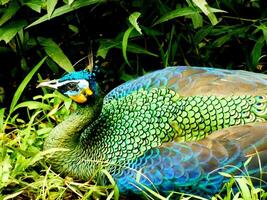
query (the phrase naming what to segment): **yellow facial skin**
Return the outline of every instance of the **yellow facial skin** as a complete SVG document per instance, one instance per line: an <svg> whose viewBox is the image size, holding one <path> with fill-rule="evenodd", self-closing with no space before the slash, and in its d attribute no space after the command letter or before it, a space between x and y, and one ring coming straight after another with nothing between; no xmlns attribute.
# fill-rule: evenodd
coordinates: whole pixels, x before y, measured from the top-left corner
<svg viewBox="0 0 267 200"><path fill-rule="evenodd" d="M87 96L89 96L93 95L93 93L91 89L89 88L83 88L85 89L81 90L80 94L71 96L69 97L76 102L81 104L86 102L87 100Z"/></svg>

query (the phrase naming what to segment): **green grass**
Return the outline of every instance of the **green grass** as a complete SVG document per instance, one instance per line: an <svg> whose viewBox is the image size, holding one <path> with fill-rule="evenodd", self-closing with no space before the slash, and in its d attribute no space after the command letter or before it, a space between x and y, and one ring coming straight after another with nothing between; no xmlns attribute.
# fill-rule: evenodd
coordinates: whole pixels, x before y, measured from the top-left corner
<svg viewBox="0 0 267 200"><path fill-rule="evenodd" d="M52 128L66 118L72 111L76 109L76 105L72 104L71 100L56 92L49 94L44 88L43 95L34 96L32 100L19 103L19 99L33 76L43 63L45 59L42 59L26 77L18 88L14 95L9 111L0 108L0 120L1 124L0 137L0 199L6 200L11 199L100 199L119 199L119 192L114 181L108 171L102 169L102 173L108 178L109 182L103 186L96 182L96 176L87 182L78 182L69 177L62 177L58 174L54 173L50 166L45 162L45 158L54 150L46 151L42 151L43 142ZM240 177L232 177L228 174L222 173L222 175L230 177L230 181L224 186L226 193L216 195L211 199L218 200L242 199L246 200L267 199L267 192L262 189L253 187L252 178L248 176ZM144 193L147 199L169 199L175 192L168 197L162 196L148 188L144 187ZM183 199L189 199L193 196L189 194L181 194ZM234 192L232 186L237 186L238 190ZM195 199L203 199L205 198L194 196Z"/></svg>

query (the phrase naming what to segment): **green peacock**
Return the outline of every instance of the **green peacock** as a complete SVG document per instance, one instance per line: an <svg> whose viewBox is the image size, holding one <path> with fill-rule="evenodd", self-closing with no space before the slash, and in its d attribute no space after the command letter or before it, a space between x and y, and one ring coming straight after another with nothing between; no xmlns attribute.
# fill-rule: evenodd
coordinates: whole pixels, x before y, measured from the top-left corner
<svg viewBox="0 0 267 200"><path fill-rule="evenodd" d="M240 175L238 168L242 169L247 159L252 156L252 159L246 167L249 175L267 179L262 174L267 168L267 76L250 72L227 70L211 68L177 66L179 67L170 67L149 73L134 80L129 81L117 87L105 95L99 86L95 72L81 71L69 73L56 80L42 82L39 86L44 86L56 89L80 104L79 108L65 120L53 129L44 143L44 149L57 148L66 148L67 151L55 152L49 160L54 169L64 174L81 179L87 180L101 167L107 169L116 181L120 192L124 194L141 194L140 189L150 188L162 194L167 194L173 191L184 192L208 197L214 195L228 179L218 172L224 172L235 175Z"/></svg>

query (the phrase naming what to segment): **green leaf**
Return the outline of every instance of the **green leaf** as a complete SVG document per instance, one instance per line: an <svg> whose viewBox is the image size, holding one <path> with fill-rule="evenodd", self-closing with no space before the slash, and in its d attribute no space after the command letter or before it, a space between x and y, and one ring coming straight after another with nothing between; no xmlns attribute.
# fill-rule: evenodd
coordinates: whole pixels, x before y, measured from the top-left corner
<svg viewBox="0 0 267 200"><path fill-rule="evenodd" d="M100 45L97 52L97 56L100 56L105 59L107 54L109 50L113 48L122 49L122 43L123 42L114 40L108 39L101 39L103 40L99 40L100 44ZM138 45L129 43L127 45L127 51L133 53L139 54L143 54L151 56L158 57L158 55L151 52Z"/></svg>
<svg viewBox="0 0 267 200"><path fill-rule="evenodd" d="M218 21L214 13L215 12L226 12L224 11L219 9L211 8L205 0L192 0L195 5L207 16L212 24L212 25L216 25L218 22Z"/></svg>
<svg viewBox="0 0 267 200"><path fill-rule="evenodd" d="M193 27L196 29L203 26L203 20L202 16L198 13L196 13L190 16L192 20L193 24Z"/></svg>
<svg viewBox="0 0 267 200"><path fill-rule="evenodd" d="M1 26L10 19L14 16L19 9L20 8L17 2L16 1L12 1L9 5L7 9L4 12L4 13L0 19L0 26Z"/></svg>
<svg viewBox="0 0 267 200"><path fill-rule="evenodd" d="M195 35L193 40L195 44L199 44L211 31L213 27L214 26L209 25L211 26L206 26L200 29Z"/></svg>
<svg viewBox="0 0 267 200"><path fill-rule="evenodd" d="M3 40L7 43L21 30L27 25L27 22L24 20L16 20L18 21L14 21L5 25L0 28L0 41Z"/></svg>
<svg viewBox="0 0 267 200"><path fill-rule="evenodd" d="M97 56L96 54L97 58L99 56L103 58L104 59L105 59L107 54L111 48L117 47L120 43L121 42L115 42L111 40L105 39L103 40L98 41L100 42L100 43L99 47L97 51Z"/></svg>
<svg viewBox="0 0 267 200"><path fill-rule="evenodd" d="M23 2L23 5L25 5L35 11L39 13L41 13L42 6L43 2L40 0L31 0Z"/></svg>
<svg viewBox="0 0 267 200"><path fill-rule="evenodd" d="M74 1L75 0L68 0L68 5L71 5Z"/></svg>
<svg viewBox="0 0 267 200"><path fill-rule="evenodd" d="M236 181L238 184L239 185L241 194L244 200L250 200L252 199L249 187L248 188L248 183L246 179L243 177L239 178L236 178Z"/></svg>
<svg viewBox="0 0 267 200"><path fill-rule="evenodd" d="M1 108L0 111L0 131L3 132L4 132L3 127L4 122L4 118L5 108Z"/></svg>
<svg viewBox="0 0 267 200"><path fill-rule="evenodd" d="M0 5L5 5L11 1L12 0L0 0Z"/></svg>
<svg viewBox="0 0 267 200"><path fill-rule="evenodd" d="M232 38L232 34L225 34L227 35L222 35L224 36L220 37L213 42L212 45L214 47L221 47L221 46Z"/></svg>
<svg viewBox="0 0 267 200"><path fill-rule="evenodd" d="M47 0L47 13L49 20L53 12L58 1L59 0Z"/></svg>
<svg viewBox="0 0 267 200"><path fill-rule="evenodd" d="M47 13L46 15L45 15L41 17L37 20L32 23L28 26L25 28L28 28L36 25L46 21L53 18L60 16L67 13L78 9L82 7L88 6L97 3L102 3L106 1L107 0L78 0L74 2L70 5L65 5L58 8L54 10L54 11L50 17L50 19Z"/></svg>
<svg viewBox="0 0 267 200"><path fill-rule="evenodd" d="M132 26L141 34L142 34L141 28L139 26L137 20L140 16L142 14L139 12L135 12L133 13L129 16L129 20Z"/></svg>
<svg viewBox="0 0 267 200"><path fill-rule="evenodd" d="M139 54L143 54L152 56L157 57L158 57L158 55L149 51L142 47L138 45L134 44L128 43L127 50L129 52Z"/></svg>
<svg viewBox="0 0 267 200"><path fill-rule="evenodd" d="M54 61L63 69L68 72L74 71L74 69L71 63L67 57L58 45L51 39L50 39L39 37L38 39L39 43L43 46L45 51L50 58Z"/></svg>
<svg viewBox="0 0 267 200"><path fill-rule="evenodd" d="M2 199L5 200L14 199L19 195L22 193L23 193L23 191L19 191L8 195L4 195L6 196Z"/></svg>
<svg viewBox="0 0 267 200"><path fill-rule="evenodd" d="M262 25L258 26L258 29L262 30L265 41L267 42L267 28L264 24L260 24Z"/></svg>
<svg viewBox="0 0 267 200"><path fill-rule="evenodd" d="M76 34L79 33L79 28L78 27L71 24L70 25L69 23L68 28Z"/></svg>
<svg viewBox="0 0 267 200"><path fill-rule="evenodd" d="M122 51L125 62L130 66L130 64L127 57L127 49L128 39L131 33L134 29L134 27L129 27L125 32L123 36L122 45Z"/></svg>
<svg viewBox="0 0 267 200"><path fill-rule="evenodd" d="M169 20L171 20L178 17L182 17L190 15L197 13L198 13L198 11L190 7L186 7L184 8L179 8L175 10L169 12L158 19L154 24L155 25L165 22Z"/></svg>
<svg viewBox="0 0 267 200"><path fill-rule="evenodd" d="M150 36L160 36L164 34L158 30L146 27L142 26L141 25L143 32L144 30L144 33Z"/></svg>
<svg viewBox="0 0 267 200"><path fill-rule="evenodd" d="M228 178L232 178L232 175L229 174L224 172L219 172L220 175Z"/></svg>
<svg viewBox="0 0 267 200"><path fill-rule="evenodd" d="M265 39L263 36L259 38L256 42L252 50L251 55L251 59L252 67L255 68L258 64L260 60L261 56L262 49L265 43L265 41L264 43Z"/></svg>
<svg viewBox="0 0 267 200"><path fill-rule="evenodd" d="M37 108L44 110L49 110L51 107L47 104L35 101L28 101L20 103L15 106L14 111L17 109L21 108L26 107L31 110L34 109L39 109Z"/></svg>
<svg viewBox="0 0 267 200"><path fill-rule="evenodd" d="M19 99L25 88L29 82L32 78L33 76L42 65L44 62L46 58L46 57L42 59L29 73L24 79L19 86L16 91L11 102L9 113L9 116L14 110L15 106L16 106Z"/></svg>

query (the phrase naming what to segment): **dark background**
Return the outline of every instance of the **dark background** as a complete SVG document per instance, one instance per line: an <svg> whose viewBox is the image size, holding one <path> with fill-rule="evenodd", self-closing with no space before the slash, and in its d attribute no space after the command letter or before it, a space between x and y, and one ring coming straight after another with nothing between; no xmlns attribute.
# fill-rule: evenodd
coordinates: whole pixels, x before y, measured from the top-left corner
<svg viewBox="0 0 267 200"><path fill-rule="evenodd" d="M208 1L208 6L227 11L223 13L215 13L219 23L213 26L206 15L199 11L204 23L198 27L194 27L190 17L179 17L157 25L153 25L157 19L173 10L189 6L186 1L134 0L136 1L107 1L103 3L84 7L24 30L24 34L29 38L22 41L16 36L7 45L4 41L0 42L0 86L5 92L3 96L5 101L0 101L2 106L8 107L16 89L26 75L46 54L42 47L38 42L37 37L51 38L58 44L73 64L85 57L92 48L95 63L101 67L103 75L103 82L107 91L126 80L139 76L146 72L173 65L211 66L210 67L233 69L240 69L264 73L266 69L266 44L264 32L259 27L265 27L267 11L267 1L243 1L239 0ZM129 43L139 46L157 55L157 57L144 54L138 54L129 51L127 55L131 66L126 65L120 48L111 48L105 58L98 57L97 52L103 39L121 42L123 34L129 26L128 16L135 11L140 12L142 16L137 20L144 34L130 38ZM10 21L25 19L29 24L47 13L44 7L40 14L19 3L20 8ZM43 78L51 78L58 77L65 72L50 59L39 71ZM41 91L35 89L37 81L36 75L28 86L22 100L30 99ZM85 59L76 66L75 70L82 69L88 64ZM79 32L75 33L69 29L69 25L75 26ZM259 49L256 44L262 37L262 44ZM9 6L7 4L0 7L2 11ZM205 30L209 30L204 37L200 37ZM57 8L65 4L58 2ZM146 27L149 31L144 31Z"/></svg>

